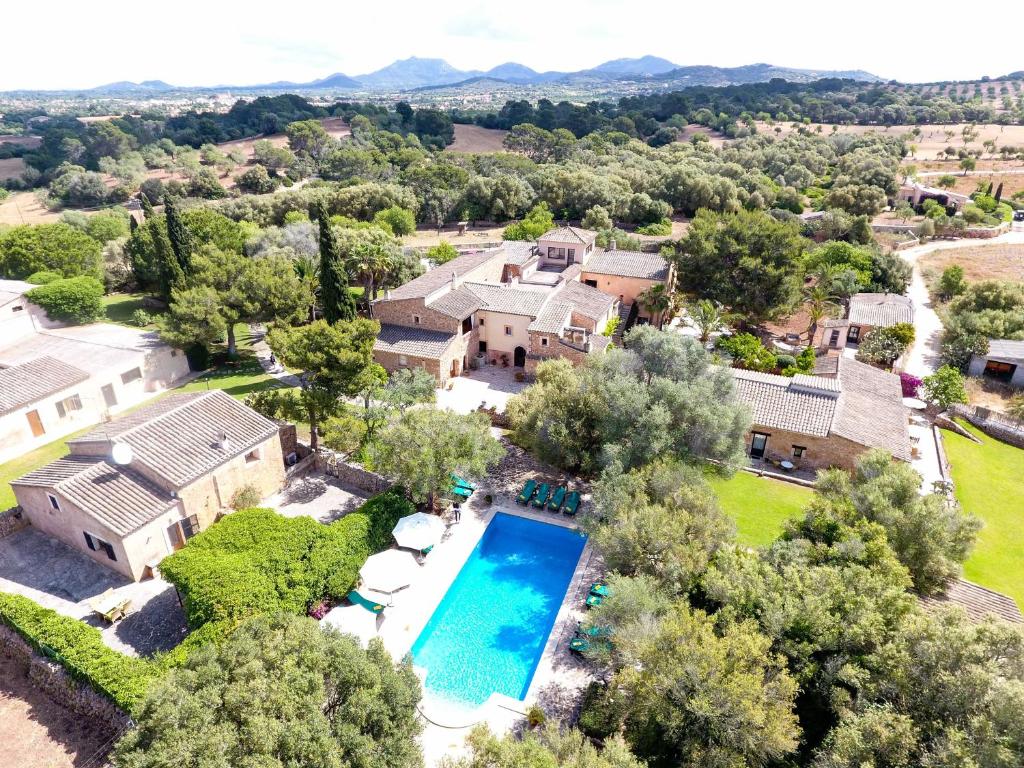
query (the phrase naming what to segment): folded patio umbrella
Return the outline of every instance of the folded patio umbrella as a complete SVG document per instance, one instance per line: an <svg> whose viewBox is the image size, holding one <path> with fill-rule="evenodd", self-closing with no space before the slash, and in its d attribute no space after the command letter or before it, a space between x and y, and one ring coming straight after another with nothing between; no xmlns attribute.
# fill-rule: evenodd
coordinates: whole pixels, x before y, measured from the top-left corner
<svg viewBox="0 0 1024 768"><path fill-rule="evenodd" d="M411 552L395 549L390 549L367 558L359 573L363 584L370 589L386 594L390 594L410 585L417 574L420 567Z"/></svg>
<svg viewBox="0 0 1024 768"><path fill-rule="evenodd" d="M393 536L400 547L421 551L437 545L441 540L446 526L440 517L420 512L401 518L393 529Z"/></svg>
<svg viewBox="0 0 1024 768"><path fill-rule="evenodd" d="M356 605L337 607L328 612L321 621L321 625L335 628L342 632L356 636L364 648L368 645L370 639L377 636L377 616L361 607Z"/></svg>

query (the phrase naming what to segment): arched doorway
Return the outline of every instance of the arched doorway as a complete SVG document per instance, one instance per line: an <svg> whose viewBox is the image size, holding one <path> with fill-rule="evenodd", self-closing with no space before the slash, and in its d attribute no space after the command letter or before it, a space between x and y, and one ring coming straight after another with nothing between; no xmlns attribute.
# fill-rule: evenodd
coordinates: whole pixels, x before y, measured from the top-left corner
<svg viewBox="0 0 1024 768"><path fill-rule="evenodd" d="M513 360L514 367L524 367L526 360L526 351L523 347L519 346L514 349L514 362Z"/></svg>

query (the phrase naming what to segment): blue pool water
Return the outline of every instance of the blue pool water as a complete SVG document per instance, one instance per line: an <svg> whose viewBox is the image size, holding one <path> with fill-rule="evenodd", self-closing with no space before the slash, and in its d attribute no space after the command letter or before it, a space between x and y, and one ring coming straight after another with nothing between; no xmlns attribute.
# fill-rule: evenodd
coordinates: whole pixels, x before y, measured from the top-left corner
<svg viewBox="0 0 1024 768"><path fill-rule="evenodd" d="M585 536L572 530L503 513L496 514L412 648L414 664L427 670L425 687L429 694L469 707L481 705L494 691L522 701L526 694L585 543Z"/></svg>

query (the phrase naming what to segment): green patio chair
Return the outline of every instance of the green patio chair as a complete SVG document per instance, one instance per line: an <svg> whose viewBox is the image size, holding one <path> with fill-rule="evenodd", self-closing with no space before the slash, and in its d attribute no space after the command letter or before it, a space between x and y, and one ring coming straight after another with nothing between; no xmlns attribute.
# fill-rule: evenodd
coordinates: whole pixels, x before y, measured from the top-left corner
<svg viewBox="0 0 1024 768"><path fill-rule="evenodd" d="M472 492L476 490L476 485L467 481L460 477L452 473L451 478L453 483L455 487L465 488Z"/></svg>
<svg viewBox="0 0 1024 768"><path fill-rule="evenodd" d="M587 608L598 606L602 604L604 600L604 597L600 595L588 594L585 603Z"/></svg>
<svg viewBox="0 0 1024 768"><path fill-rule="evenodd" d="M610 594L610 590L606 584L598 582L593 584L590 590L590 594L597 595L602 597L606 597Z"/></svg>
<svg viewBox="0 0 1024 768"><path fill-rule="evenodd" d="M536 480L530 479L525 484L522 490L516 499L517 503L524 505L528 504L533 496L537 486Z"/></svg>
<svg viewBox="0 0 1024 768"><path fill-rule="evenodd" d="M533 506L540 509L544 508L549 498L550 490L550 486L546 483L542 483L539 487L533 502Z"/></svg>
<svg viewBox="0 0 1024 768"><path fill-rule="evenodd" d="M572 491L567 495L564 506L562 511L566 514L572 516L576 514L580 503L581 497L579 491Z"/></svg>
<svg viewBox="0 0 1024 768"><path fill-rule="evenodd" d="M347 599L353 604L358 605L375 614L381 613L384 609L384 605L368 599L359 594L357 591L353 590L347 595Z"/></svg>
<svg viewBox="0 0 1024 768"><path fill-rule="evenodd" d="M473 491L464 487L456 486L451 489L451 495L463 500L467 500L473 495Z"/></svg>
<svg viewBox="0 0 1024 768"><path fill-rule="evenodd" d="M564 501L568 489L564 486L560 486L552 496L551 500L548 503L548 509L555 512L558 512Z"/></svg>
<svg viewBox="0 0 1024 768"><path fill-rule="evenodd" d="M591 642L589 638L580 635L576 635L569 641L569 650L574 653L582 654L589 650L591 646Z"/></svg>

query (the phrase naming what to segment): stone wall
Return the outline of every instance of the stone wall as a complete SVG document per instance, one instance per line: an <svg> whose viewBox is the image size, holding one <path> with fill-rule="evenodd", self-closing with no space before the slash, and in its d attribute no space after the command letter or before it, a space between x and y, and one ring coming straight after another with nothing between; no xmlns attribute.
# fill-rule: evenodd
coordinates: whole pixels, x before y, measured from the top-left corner
<svg viewBox="0 0 1024 768"><path fill-rule="evenodd" d="M0 513L0 539L1 539L23 529L29 525L28 517L22 511L20 507L16 506L4 512Z"/></svg>
<svg viewBox="0 0 1024 768"><path fill-rule="evenodd" d="M388 490L392 485L391 481L377 473L371 472L357 465L345 461L335 454L322 449L317 455L316 468L324 473L338 478L342 484L360 489L372 495Z"/></svg>
<svg viewBox="0 0 1024 768"><path fill-rule="evenodd" d="M858 457L868 449L864 446L834 435L823 437L812 436L774 428L764 427L754 424L752 431L769 435L764 458L774 461L789 460L799 469L821 469L837 467L849 470L853 469ZM803 456L799 458L793 457L793 446L801 446L805 448ZM745 440L748 451L751 441L751 433L747 433Z"/></svg>
<svg viewBox="0 0 1024 768"><path fill-rule="evenodd" d="M60 665L37 654L23 638L6 625L0 624L0 653L27 667L29 677L39 690L58 704L80 715L91 719L116 732L121 732L131 725L131 719L107 698L90 687L76 680Z"/></svg>
<svg viewBox="0 0 1024 768"><path fill-rule="evenodd" d="M1019 422L1006 415L980 407L957 404L952 404L949 410L952 415L963 418L986 434L992 437L1020 448L1024 449L1024 423ZM957 425L952 421L952 427L946 424L947 428L956 429Z"/></svg>

